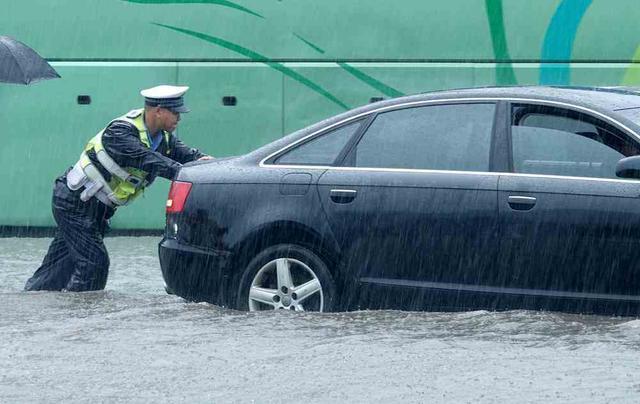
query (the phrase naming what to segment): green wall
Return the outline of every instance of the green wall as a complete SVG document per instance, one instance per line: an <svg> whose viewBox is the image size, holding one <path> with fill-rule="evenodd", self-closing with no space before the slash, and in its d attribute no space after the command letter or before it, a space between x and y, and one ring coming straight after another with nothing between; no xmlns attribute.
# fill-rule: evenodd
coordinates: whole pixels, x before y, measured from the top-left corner
<svg viewBox="0 0 640 404"><path fill-rule="evenodd" d="M4 120L1 133L5 145L0 151L5 171L5 186L0 191L0 226L53 226L50 203L52 180L75 161L86 141L114 117L141 105L140 89L163 83L192 86L186 99L193 112L184 116L178 131L183 141L215 156L238 155L321 119L368 102L371 97L390 97L437 89L501 84L640 85L640 23L640 8L635 0L431 0L130 0L24 0L6 3L0 16L0 35L10 35L30 45L50 61L63 78L30 86L0 85L0 105ZM120 210L114 221L115 228L162 228L168 181L159 180L133 205ZM222 106L221 98L230 95L237 97L236 107ZM77 95L91 95L91 105L77 105Z"/></svg>

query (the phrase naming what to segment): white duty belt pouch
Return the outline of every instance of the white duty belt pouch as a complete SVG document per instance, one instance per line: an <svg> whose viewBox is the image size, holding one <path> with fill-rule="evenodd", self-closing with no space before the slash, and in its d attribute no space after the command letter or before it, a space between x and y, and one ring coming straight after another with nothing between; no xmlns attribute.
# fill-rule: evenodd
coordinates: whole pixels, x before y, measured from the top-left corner
<svg viewBox="0 0 640 404"><path fill-rule="evenodd" d="M85 202L92 198L96 193L102 189L103 186L104 185L93 181L91 181L86 184L85 188L82 193L81 192L80 199L84 202Z"/></svg>
<svg viewBox="0 0 640 404"><path fill-rule="evenodd" d="M84 203L94 196L102 189L104 184L91 180L86 174L79 161L78 161L67 174L67 186L70 190L74 191L78 190L84 186L85 187L80 196L80 198Z"/></svg>
<svg viewBox="0 0 640 404"><path fill-rule="evenodd" d="M79 160L67 174L66 179L67 177L67 185L70 190L75 191L79 189L87 183L88 179L84 171L80 165Z"/></svg>

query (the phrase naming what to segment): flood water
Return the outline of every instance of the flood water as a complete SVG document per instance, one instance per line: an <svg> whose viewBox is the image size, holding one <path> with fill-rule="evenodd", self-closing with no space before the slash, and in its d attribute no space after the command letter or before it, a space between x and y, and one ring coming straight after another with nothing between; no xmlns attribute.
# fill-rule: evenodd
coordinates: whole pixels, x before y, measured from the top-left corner
<svg viewBox="0 0 640 404"><path fill-rule="evenodd" d="M21 292L24 282L38 266L48 247L50 238L0 238L0 402L247 402L266 403L385 402L640 402L640 320L524 311L504 312L425 313L388 311L321 314L289 312L243 313L206 304L189 303L165 293L157 256L158 237L116 237L105 239L111 258L111 271L106 291L85 293Z"/></svg>

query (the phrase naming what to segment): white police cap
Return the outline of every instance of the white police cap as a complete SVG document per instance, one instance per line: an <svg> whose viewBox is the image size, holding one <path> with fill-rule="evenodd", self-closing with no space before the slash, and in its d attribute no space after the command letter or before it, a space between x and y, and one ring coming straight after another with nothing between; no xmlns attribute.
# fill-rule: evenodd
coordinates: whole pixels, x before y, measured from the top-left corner
<svg viewBox="0 0 640 404"><path fill-rule="evenodd" d="M159 86L154 87L142 90L140 93L145 99L145 104L149 106L165 108L174 111L174 112L185 113L191 110L185 106L183 96L189 88L188 86L159 85Z"/></svg>

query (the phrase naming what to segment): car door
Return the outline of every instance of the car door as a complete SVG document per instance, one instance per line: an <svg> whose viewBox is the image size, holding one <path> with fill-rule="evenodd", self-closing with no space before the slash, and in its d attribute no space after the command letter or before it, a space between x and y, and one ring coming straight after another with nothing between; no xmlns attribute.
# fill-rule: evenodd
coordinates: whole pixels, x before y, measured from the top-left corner
<svg viewBox="0 0 640 404"><path fill-rule="evenodd" d="M401 108L378 113L345 158L342 166L328 169L319 179L318 191L329 222L343 252L343 261L340 266L345 273L344 278L353 282L343 286L347 307L365 301L371 302L369 307L416 308L456 305L455 299L465 285L477 285L487 269L497 258L497 175L489 172L494 117L496 113L496 104L492 102L460 103ZM435 291L445 292L442 296L428 293Z"/></svg>
<svg viewBox="0 0 640 404"><path fill-rule="evenodd" d="M601 308L631 301L637 301L640 294L640 197L640 181L616 178L615 165L621 158L640 153L637 141L610 123L590 114L569 109L539 105L512 104L510 131L513 174L500 175L499 183L500 251L499 268L493 281L495 286L504 287L504 293L523 297L515 306L585 311L596 311Z"/></svg>

